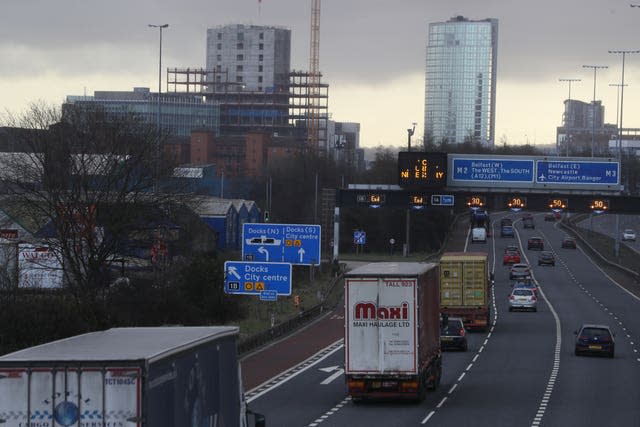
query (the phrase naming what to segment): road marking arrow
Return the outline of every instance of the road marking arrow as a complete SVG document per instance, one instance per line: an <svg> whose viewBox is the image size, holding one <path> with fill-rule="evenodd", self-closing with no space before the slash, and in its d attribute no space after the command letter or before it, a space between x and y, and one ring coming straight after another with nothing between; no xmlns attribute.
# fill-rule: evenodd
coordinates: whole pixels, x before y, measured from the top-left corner
<svg viewBox="0 0 640 427"><path fill-rule="evenodd" d="M257 251L263 254L264 254L267 262L269 261L269 251L265 248L261 246Z"/></svg>
<svg viewBox="0 0 640 427"><path fill-rule="evenodd" d="M240 279L241 278L240 274L238 274L236 267L229 267L228 270L229 274L233 275L236 279Z"/></svg>
<svg viewBox="0 0 640 427"><path fill-rule="evenodd" d="M335 379L339 377L344 373L344 369L341 369L341 368L321 382L321 385L327 385L334 381Z"/></svg>

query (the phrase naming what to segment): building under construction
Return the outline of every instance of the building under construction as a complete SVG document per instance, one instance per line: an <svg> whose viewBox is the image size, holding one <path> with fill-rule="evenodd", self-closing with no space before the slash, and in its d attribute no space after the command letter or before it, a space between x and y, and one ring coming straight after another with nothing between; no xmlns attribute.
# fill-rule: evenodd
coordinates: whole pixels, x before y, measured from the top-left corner
<svg viewBox="0 0 640 427"><path fill-rule="evenodd" d="M253 90L246 87L242 82L230 81L228 70L220 71L214 69L175 68L167 70L167 92L202 95L207 101L218 102L220 111L220 135L243 135L250 131L268 131L272 136L292 137L302 143L317 141L317 149L327 152L328 86L317 79L313 79L311 73L300 71L290 71L288 83L275 85L262 90Z"/></svg>

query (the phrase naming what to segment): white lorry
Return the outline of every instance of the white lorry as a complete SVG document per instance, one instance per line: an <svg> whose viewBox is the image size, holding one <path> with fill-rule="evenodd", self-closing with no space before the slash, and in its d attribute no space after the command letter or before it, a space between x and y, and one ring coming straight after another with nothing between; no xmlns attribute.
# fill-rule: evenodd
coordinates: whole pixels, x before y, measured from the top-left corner
<svg viewBox="0 0 640 427"><path fill-rule="evenodd" d="M430 263L402 262L398 263L380 262L364 265L345 274L345 372L348 390L354 400L373 398L406 398L418 401L423 398L427 389L434 389L438 386L441 375L439 284L438 265Z"/></svg>
<svg viewBox="0 0 640 427"><path fill-rule="evenodd" d="M238 327L162 327L118 328L80 335L22 350L0 357L0 425L10 427L36 427L135 426L141 427L218 426L246 427L248 421L237 357ZM254 426L265 426L264 417L253 413Z"/></svg>

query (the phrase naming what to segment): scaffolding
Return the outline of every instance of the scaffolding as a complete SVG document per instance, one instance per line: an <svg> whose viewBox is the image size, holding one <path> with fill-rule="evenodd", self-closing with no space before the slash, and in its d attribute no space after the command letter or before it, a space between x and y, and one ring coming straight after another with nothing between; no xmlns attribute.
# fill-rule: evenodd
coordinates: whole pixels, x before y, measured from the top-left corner
<svg viewBox="0 0 640 427"><path fill-rule="evenodd" d="M167 92L196 95L220 104L220 128L222 134L240 134L252 130L268 131L277 136L294 136L306 142L313 140L315 150L327 152L328 85L320 82L321 74L314 77L311 72L293 71L289 73L289 84L284 86L276 86L267 91L247 90L242 83L229 82L229 71L210 70L202 68L167 68ZM316 138L309 137L311 131L315 132Z"/></svg>

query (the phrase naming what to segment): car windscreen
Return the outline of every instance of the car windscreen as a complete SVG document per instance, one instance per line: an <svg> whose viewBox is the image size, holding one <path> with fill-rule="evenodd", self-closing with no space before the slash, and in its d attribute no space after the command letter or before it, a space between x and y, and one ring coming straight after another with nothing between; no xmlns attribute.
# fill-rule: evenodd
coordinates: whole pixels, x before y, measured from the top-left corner
<svg viewBox="0 0 640 427"><path fill-rule="evenodd" d="M532 295L532 291L527 289L514 289L513 291L513 295L520 296L530 296Z"/></svg>
<svg viewBox="0 0 640 427"><path fill-rule="evenodd" d="M449 320L445 326L444 324L441 328L441 334L444 335L455 335L459 334L459 332L463 327L462 323L459 321L453 321Z"/></svg>

